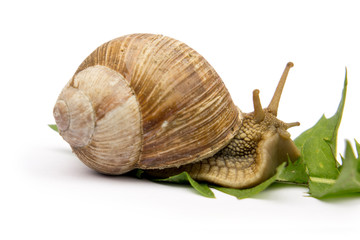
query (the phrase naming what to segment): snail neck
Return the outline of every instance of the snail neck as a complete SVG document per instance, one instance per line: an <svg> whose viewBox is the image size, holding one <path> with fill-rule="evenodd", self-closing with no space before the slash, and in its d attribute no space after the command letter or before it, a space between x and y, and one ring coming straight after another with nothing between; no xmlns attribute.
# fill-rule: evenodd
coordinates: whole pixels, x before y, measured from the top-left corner
<svg viewBox="0 0 360 240"><path fill-rule="evenodd" d="M282 122L266 109L264 109L264 116L262 121L258 122L254 113L244 114L244 118L238 132L228 145L212 157L195 164L199 166L192 166L189 170L190 174L197 180L209 181L224 186L236 188L246 188L254 186L262 182L274 174L278 165L287 160L288 153L293 161L298 157L298 153L292 153L293 149L283 149L281 142L291 141L290 134L286 131L287 127L286 123Z"/></svg>
<svg viewBox="0 0 360 240"><path fill-rule="evenodd" d="M196 180L209 182L228 187L237 188L246 188L254 186L260 183L270 177L274 174L278 165L288 160L288 155L292 161L299 157L299 152L290 138L290 134L285 130L290 126L278 119L266 109L264 109L264 117L261 122L257 122L254 113L245 114L241 124L239 132L235 136L230 143L213 156L194 163L189 164L176 168L172 168L160 170L153 170L146 172L150 175L156 177L168 177L186 171Z"/></svg>
<svg viewBox="0 0 360 240"><path fill-rule="evenodd" d="M195 180L211 182L223 186L235 188L248 188L256 185L264 181L276 173L276 168L283 162L287 161L289 156L291 160L296 160L299 156L299 151L290 138L290 134L286 130L289 125L279 120L271 113L266 109L264 109L265 116L262 122L258 123L253 113L245 114L239 131L229 144L213 156L196 163L183 166L179 170L188 172Z"/></svg>

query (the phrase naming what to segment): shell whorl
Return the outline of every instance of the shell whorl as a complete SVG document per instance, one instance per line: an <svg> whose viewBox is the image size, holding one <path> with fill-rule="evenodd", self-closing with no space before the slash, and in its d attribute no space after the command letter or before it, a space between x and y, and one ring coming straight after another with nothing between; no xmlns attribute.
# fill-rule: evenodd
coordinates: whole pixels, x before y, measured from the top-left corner
<svg viewBox="0 0 360 240"><path fill-rule="evenodd" d="M73 150L84 163L100 172L110 174L120 174L133 169L139 158L141 146L141 131L139 107L135 96L127 83L119 73L106 67L97 65L86 69L78 73L70 83L64 89L60 95L54 109L54 114L60 133L63 137L71 146ZM116 126L122 126L118 129Z"/></svg>
<svg viewBox="0 0 360 240"><path fill-rule="evenodd" d="M54 110L54 117L59 130L63 137L71 146L76 147L82 147L87 145L91 140L94 130L95 121L94 116L94 111L92 106L87 96L81 91L72 87L70 87L65 90L62 93L55 105Z"/></svg>
<svg viewBox="0 0 360 240"><path fill-rule="evenodd" d="M149 169L174 167L200 160L214 154L228 143L240 128L241 114L233 103L225 85L210 64L198 53L183 43L174 39L160 35L144 34L134 34L115 39L100 46L84 60L67 86L60 96L57 106L70 105L62 102L66 89L76 88L89 99L92 107L94 123L93 133L88 135L88 144L80 147L72 146L73 150L82 161L92 168L100 172L114 174L120 174L135 168ZM69 116L55 116L62 125L66 126ZM123 86L126 90L116 90L112 83ZM54 113L69 111L57 109ZM121 106L125 102L128 110ZM60 134L66 139L64 131ZM70 113L70 127L72 122ZM113 150L116 154L110 154ZM112 77L103 77L108 75Z"/></svg>

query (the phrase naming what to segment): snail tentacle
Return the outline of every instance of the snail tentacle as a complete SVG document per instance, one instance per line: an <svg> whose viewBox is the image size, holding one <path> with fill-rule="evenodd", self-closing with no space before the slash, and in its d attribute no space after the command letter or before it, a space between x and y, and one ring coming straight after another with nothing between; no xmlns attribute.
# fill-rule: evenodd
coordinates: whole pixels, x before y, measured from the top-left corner
<svg viewBox="0 0 360 240"><path fill-rule="evenodd" d="M258 123L262 121L265 117L265 113L261 105L261 102L259 96L259 90L257 89L253 91L253 97L254 113L254 117L256 122Z"/></svg>
<svg viewBox="0 0 360 240"><path fill-rule="evenodd" d="M267 108L270 112L276 116L277 116L278 108L282 92L288 75L290 68L291 68L295 65L291 62L288 62L286 66L279 82L272 99L270 103Z"/></svg>

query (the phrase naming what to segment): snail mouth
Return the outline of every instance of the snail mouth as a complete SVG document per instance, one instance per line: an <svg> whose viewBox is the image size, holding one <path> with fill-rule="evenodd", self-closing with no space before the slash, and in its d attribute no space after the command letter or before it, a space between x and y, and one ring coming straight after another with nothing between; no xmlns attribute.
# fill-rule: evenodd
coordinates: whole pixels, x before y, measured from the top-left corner
<svg viewBox="0 0 360 240"><path fill-rule="evenodd" d="M57 102L54 107L53 114L61 136L73 147L82 147L87 145L91 140L94 130L95 121L94 111L92 106L87 96L81 91L73 87L69 87L61 93Z"/></svg>

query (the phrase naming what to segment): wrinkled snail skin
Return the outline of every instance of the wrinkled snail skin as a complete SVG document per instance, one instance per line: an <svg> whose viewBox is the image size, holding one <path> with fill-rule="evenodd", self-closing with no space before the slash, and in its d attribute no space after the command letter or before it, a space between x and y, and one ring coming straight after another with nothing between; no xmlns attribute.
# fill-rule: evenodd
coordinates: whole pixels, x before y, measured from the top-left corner
<svg viewBox="0 0 360 240"><path fill-rule="evenodd" d="M168 169L147 171L147 174L154 177L167 177L178 174L184 171L188 172L194 180L204 181L227 187L236 188L247 188L252 187L264 181L274 175L278 166L282 163L288 161L288 155L291 160L297 159L301 154L291 139L286 129L290 127L288 124L284 123L277 119L270 113L266 111L264 119L261 123L257 123L253 113L245 114L238 133L229 144L213 156L192 164L185 165L178 168L172 168Z"/></svg>
<svg viewBox="0 0 360 240"><path fill-rule="evenodd" d="M101 173L116 175L125 173L137 168L144 169L148 175L166 177L186 170L195 179L229 187L246 188L260 183L273 175L277 166L288 159L295 160L300 154L290 137L287 129L299 123L284 123L276 118L280 97L288 73L293 64L288 63L269 106L263 109L260 102L258 89L253 92L254 112L247 114L241 112L234 104L224 84L216 72L202 56L182 42L161 35L145 34L132 34L109 41L98 48L85 59L59 96L54 108L54 116L60 134L70 145L73 151L87 166Z"/></svg>

